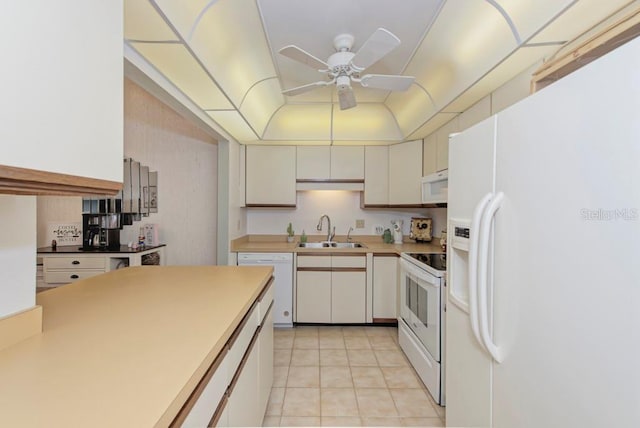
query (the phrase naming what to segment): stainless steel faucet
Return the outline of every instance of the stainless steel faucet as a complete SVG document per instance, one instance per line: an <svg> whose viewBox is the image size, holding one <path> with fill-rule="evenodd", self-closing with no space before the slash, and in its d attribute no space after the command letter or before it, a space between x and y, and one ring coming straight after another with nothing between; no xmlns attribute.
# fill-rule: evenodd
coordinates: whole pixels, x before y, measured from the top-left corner
<svg viewBox="0 0 640 428"><path fill-rule="evenodd" d="M320 217L319 222L317 226L317 231L322 231L322 223L324 218L328 219L327 220L328 225L327 238L327 242L331 242L335 236L335 226L332 231L331 226L331 221L328 215L325 214Z"/></svg>
<svg viewBox="0 0 640 428"><path fill-rule="evenodd" d="M353 231L353 227L350 227L347 234L347 239L346 237L347 242L349 242L353 239L350 237L350 233Z"/></svg>

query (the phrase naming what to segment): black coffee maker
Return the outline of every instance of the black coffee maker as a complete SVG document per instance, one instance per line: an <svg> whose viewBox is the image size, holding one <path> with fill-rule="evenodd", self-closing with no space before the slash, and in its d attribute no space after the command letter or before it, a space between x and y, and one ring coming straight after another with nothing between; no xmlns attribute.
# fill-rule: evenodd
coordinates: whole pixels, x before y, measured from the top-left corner
<svg viewBox="0 0 640 428"><path fill-rule="evenodd" d="M119 214L83 214L83 250L87 251L94 250L118 250L120 247L120 237L121 223Z"/></svg>

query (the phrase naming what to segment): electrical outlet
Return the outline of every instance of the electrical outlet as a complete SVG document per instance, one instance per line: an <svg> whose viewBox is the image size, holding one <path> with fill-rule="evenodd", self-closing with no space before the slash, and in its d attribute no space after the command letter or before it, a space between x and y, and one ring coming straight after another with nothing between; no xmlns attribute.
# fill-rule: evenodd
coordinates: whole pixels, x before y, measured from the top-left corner
<svg viewBox="0 0 640 428"><path fill-rule="evenodd" d="M355 228L357 229L361 229L365 227L365 220L363 219L357 219L355 222Z"/></svg>

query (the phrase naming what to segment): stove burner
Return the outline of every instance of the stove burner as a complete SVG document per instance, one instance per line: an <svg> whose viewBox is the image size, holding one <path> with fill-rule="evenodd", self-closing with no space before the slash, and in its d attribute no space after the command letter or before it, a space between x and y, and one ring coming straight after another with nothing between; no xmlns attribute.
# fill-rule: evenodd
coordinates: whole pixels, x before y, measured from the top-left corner
<svg viewBox="0 0 640 428"><path fill-rule="evenodd" d="M425 254L417 253L407 253L407 255L413 258L419 262L429 266L434 269L442 271L446 271L446 254L434 253Z"/></svg>

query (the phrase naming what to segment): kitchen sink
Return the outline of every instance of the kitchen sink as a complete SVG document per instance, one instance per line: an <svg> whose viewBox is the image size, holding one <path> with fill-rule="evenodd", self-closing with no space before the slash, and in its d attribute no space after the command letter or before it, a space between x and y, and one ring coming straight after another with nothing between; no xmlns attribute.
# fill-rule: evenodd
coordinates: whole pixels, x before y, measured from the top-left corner
<svg viewBox="0 0 640 428"><path fill-rule="evenodd" d="M323 242L315 242L299 243L297 247L303 248L324 249L324 248L328 249L337 248L367 248L363 244L355 242L329 242L325 241Z"/></svg>

